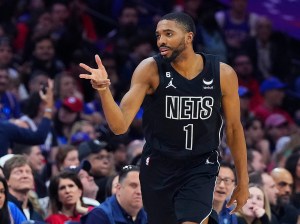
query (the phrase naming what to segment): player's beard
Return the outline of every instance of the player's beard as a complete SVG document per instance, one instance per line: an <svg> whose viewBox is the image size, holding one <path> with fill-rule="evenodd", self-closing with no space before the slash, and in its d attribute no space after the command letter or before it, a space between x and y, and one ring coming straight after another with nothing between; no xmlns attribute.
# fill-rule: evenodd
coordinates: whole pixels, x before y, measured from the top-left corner
<svg viewBox="0 0 300 224"><path fill-rule="evenodd" d="M176 49L175 47L171 55L172 56L167 57L167 56L162 57L168 62L171 63L173 61L184 51L185 47L185 42L184 38L183 38Z"/></svg>

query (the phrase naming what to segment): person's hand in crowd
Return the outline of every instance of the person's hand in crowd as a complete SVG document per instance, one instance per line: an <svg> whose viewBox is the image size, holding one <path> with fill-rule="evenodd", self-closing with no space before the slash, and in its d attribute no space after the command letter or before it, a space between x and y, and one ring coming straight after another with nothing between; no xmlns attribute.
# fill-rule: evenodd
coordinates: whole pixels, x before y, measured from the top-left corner
<svg viewBox="0 0 300 224"><path fill-rule="evenodd" d="M44 101L45 105L45 115L49 114L51 117L53 110L54 101L53 92L53 80L49 79L48 80L48 84L47 86L43 86L39 92L39 94L42 100ZM51 118L50 116L49 118Z"/></svg>
<svg viewBox="0 0 300 224"><path fill-rule="evenodd" d="M78 213L83 215L87 213L88 213L88 208L83 206L82 207L82 203L80 199L79 198L76 204L76 212L78 212Z"/></svg>
<svg viewBox="0 0 300 224"><path fill-rule="evenodd" d="M108 79L108 75L106 70L101 61L100 57L97 55L94 57L98 67L97 69L94 69L85 64L81 63L79 64L82 68L91 73L92 74L80 74L79 78L87 79L91 80L92 87L97 90L100 91L105 90L111 83L110 84L110 79Z"/></svg>
<svg viewBox="0 0 300 224"><path fill-rule="evenodd" d="M254 206L253 209L253 211L255 215L257 218L261 218L265 213L265 209L257 206Z"/></svg>

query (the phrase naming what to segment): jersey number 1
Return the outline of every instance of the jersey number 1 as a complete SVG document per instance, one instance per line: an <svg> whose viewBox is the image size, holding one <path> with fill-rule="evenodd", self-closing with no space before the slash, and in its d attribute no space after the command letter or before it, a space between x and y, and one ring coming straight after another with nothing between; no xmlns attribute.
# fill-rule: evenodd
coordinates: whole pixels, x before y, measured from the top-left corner
<svg viewBox="0 0 300 224"><path fill-rule="evenodd" d="M185 130L186 135L185 146L186 150L192 150L193 142L193 124L189 124L183 127L184 132Z"/></svg>

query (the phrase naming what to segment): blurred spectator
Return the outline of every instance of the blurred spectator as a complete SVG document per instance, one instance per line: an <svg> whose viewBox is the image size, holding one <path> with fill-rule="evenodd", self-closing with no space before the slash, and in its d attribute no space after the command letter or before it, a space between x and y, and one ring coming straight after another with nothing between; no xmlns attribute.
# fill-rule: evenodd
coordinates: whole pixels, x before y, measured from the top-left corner
<svg viewBox="0 0 300 224"><path fill-rule="evenodd" d="M52 79L58 74L65 70L65 66L62 62L57 59L55 50L54 43L50 36L41 36L34 40L33 43L32 57L30 62L31 64L31 71L35 71L38 70L43 71L48 74L49 74Z"/></svg>
<svg viewBox="0 0 300 224"><path fill-rule="evenodd" d="M126 149L127 139L125 135L122 135L118 136L113 136L110 140L108 146L111 151L112 151L114 162L114 166L116 171L119 172L122 168L123 166L128 165L127 160L127 153Z"/></svg>
<svg viewBox="0 0 300 224"><path fill-rule="evenodd" d="M31 146L21 145L17 144L19 145L14 145L13 152L13 153L18 154L24 155L27 159L27 161L30 166L31 167L34 179L34 187L39 203L44 210L45 213L48 202L48 192L47 188L46 183L48 180L48 176L46 175L45 166L45 159L43 155L42 154L40 146Z"/></svg>
<svg viewBox="0 0 300 224"><path fill-rule="evenodd" d="M254 115L250 109L250 103L252 95L250 91L247 87L241 86L239 86L238 91L240 101L240 105L241 111L240 110L241 116L241 121L243 126L246 125L247 121L252 119L254 116Z"/></svg>
<svg viewBox="0 0 300 224"><path fill-rule="evenodd" d="M50 13L52 18L53 26L53 30L51 34L56 46L57 57L61 59L66 66L68 66L72 55L75 50L82 47L83 35L84 32L80 16L75 14L82 10L82 5L85 2L78 4L77 0L75 1L53 1L49 2L50 4ZM76 10L74 15L74 10ZM79 9L77 8L79 5Z"/></svg>
<svg viewBox="0 0 300 224"><path fill-rule="evenodd" d="M198 26L200 21L199 17L201 17L203 13L203 0L184 0L183 3L183 12L186 13L191 16L195 23L196 27Z"/></svg>
<svg viewBox="0 0 300 224"><path fill-rule="evenodd" d="M246 144L248 149L252 148L256 149L262 153L264 163L267 165L270 163L271 157L271 153L270 144L269 140L265 137L265 132L264 125L260 119L253 117L249 119L248 119L244 125Z"/></svg>
<svg viewBox="0 0 300 224"><path fill-rule="evenodd" d="M261 176L262 180L263 188L267 196L271 206L276 206L278 201L277 202L278 196L278 192L279 192L276 186L276 184L272 176L271 176L267 173L262 173Z"/></svg>
<svg viewBox="0 0 300 224"><path fill-rule="evenodd" d="M119 174L119 182L117 186L116 194L108 198L99 206L95 208L89 213L80 220L84 224L92 224L96 222L102 223L111 224L118 222L122 223L126 223L147 224L147 218L146 213L143 208L139 177L139 167L130 165L123 167Z"/></svg>
<svg viewBox="0 0 300 224"><path fill-rule="evenodd" d="M106 45L105 50L109 52L115 52L118 64L123 65L128 56L130 52L130 42L131 38L146 32L143 29L143 33L141 27L138 26L139 20L139 12L136 4L124 4L122 8L118 17L118 28L111 31L107 34Z"/></svg>
<svg viewBox="0 0 300 224"><path fill-rule="evenodd" d="M277 202L278 189L277 188L274 179L268 173L264 172L258 172L253 172L249 174L249 183L254 185L258 185L262 187L267 197L271 207L271 223L277 224L279 222L274 214L273 209L275 209L276 208L278 203Z"/></svg>
<svg viewBox="0 0 300 224"><path fill-rule="evenodd" d="M153 49L150 38L144 35L137 35L133 38L132 38L129 44L130 51L121 69L120 76L122 84L125 88L125 90L128 90L130 86L130 82L134 71L138 64L143 60L149 57L154 54Z"/></svg>
<svg viewBox="0 0 300 224"><path fill-rule="evenodd" d="M58 145L60 145L67 144L69 139L71 136L71 131L73 123L80 120L80 115L83 109L83 102L79 99L75 97L67 97L69 98L65 98L62 102L62 105L58 108L57 112L54 117L54 127L57 137Z"/></svg>
<svg viewBox="0 0 300 224"><path fill-rule="evenodd" d="M53 177L50 182L49 189L50 204L51 210L51 215L46 218L46 222L50 224L63 224L69 221L80 221L80 217L84 214L88 213L88 211L92 209L92 207L88 207L84 205L82 201L83 187L76 173L68 171L64 171Z"/></svg>
<svg viewBox="0 0 300 224"><path fill-rule="evenodd" d="M196 49L198 49L204 52L209 54L218 55L221 62L223 62L227 63L228 60L228 56L227 45L226 45L223 33L215 19L213 13L206 13L202 18L202 22L201 26L197 27L197 31L195 39Z"/></svg>
<svg viewBox="0 0 300 224"><path fill-rule="evenodd" d="M256 31L256 36L248 38L243 44L243 47L249 55L254 65L255 70L260 79L266 79L273 75L279 77L280 79L288 81L290 73L290 67L289 63L290 59L290 51L289 47L287 43L287 39L284 35L276 34L272 29L272 23L270 19L263 16L258 18L257 23L255 27ZM281 56L284 55L284 57Z"/></svg>
<svg viewBox="0 0 300 224"><path fill-rule="evenodd" d="M110 176L107 181L107 183L105 187L105 198L107 198L111 196L116 194L118 184L119 180L119 175L117 174Z"/></svg>
<svg viewBox="0 0 300 224"><path fill-rule="evenodd" d="M20 118L20 120L25 122L32 131L37 131L38 127L42 121L44 112L47 107L46 103L42 100L40 96L38 91L42 88L47 88L45 83L43 83L42 86L39 86L39 90L31 94L29 98L26 100L22 102L21 110L23 114ZM48 131L46 139L41 145L41 148L45 156L47 157L50 152L52 148L57 146L57 143L54 131L52 126L51 125L51 129Z"/></svg>
<svg viewBox="0 0 300 224"><path fill-rule="evenodd" d="M41 88L41 86L43 86L47 85L47 81L49 77L49 75L42 71L36 71L32 73L29 78L28 85L29 95L33 94L34 92L38 92Z"/></svg>
<svg viewBox="0 0 300 224"><path fill-rule="evenodd" d="M20 107L19 103L16 98L12 93L8 92L9 82L9 76L8 69L6 68L0 68L0 120L7 120L11 118L19 118L20 116Z"/></svg>
<svg viewBox="0 0 300 224"><path fill-rule="evenodd" d="M255 149L248 149L247 152L247 157L248 171L249 173L257 171L261 172L265 171L266 167L263 156L261 152Z"/></svg>
<svg viewBox="0 0 300 224"><path fill-rule="evenodd" d="M127 158L128 164L132 164L132 162L134 158L142 153L145 142L146 141L136 139L134 140L132 140L127 146L127 150L126 148L127 154Z"/></svg>
<svg viewBox="0 0 300 224"><path fill-rule="evenodd" d="M87 160L83 160L80 164L79 166L70 166L65 169L66 170L72 171L76 173L82 184L83 188L83 195L82 193L83 198L82 199L84 204L93 206L97 206L100 204L96 199L97 193L99 188L96 184L93 177L89 174L91 168L91 164Z"/></svg>
<svg viewBox="0 0 300 224"><path fill-rule="evenodd" d="M264 80L260 86L260 92L262 93L263 97L263 102L255 108L254 109L255 116L264 121L268 118L267 117L274 113L278 113L283 115L287 119L289 123L293 123L293 121L291 117L282 107L282 102L285 96L285 89L287 85L279 80L280 79L273 77L269 77L271 78Z"/></svg>
<svg viewBox="0 0 300 224"><path fill-rule="evenodd" d="M218 213L219 221L220 224L226 224L228 223L233 224L237 224L237 218L235 214L230 215L231 208L227 208L226 205L226 201L231 195L236 185L236 179L234 167L230 164L226 163L221 163L220 165L219 172L216 183L215 188L213 200L213 209Z"/></svg>
<svg viewBox="0 0 300 224"><path fill-rule="evenodd" d="M293 193L291 197L291 202L300 212L300 147L298 147L295 151L295 152L290 155L286 161L285 166L285 167L291 174L293 178L294 182L293 189Z"/></svg>
<svg viewBox="0 0 300 224"><path fill-rule="evenodd" d="M3 177L0 176L0 223L3 224L12 224L10 223L18 224L22 224L26 219L25 217L19 209L19 208L14 205L13 203L8 201L8 187L6 181Z"/></svg>
<svg viewBox="0 0 300 224"><path fill-rule="evenodd" d="M93 20L92 20L90 15L86 12L86 8L87 6L85 1L79 0L73 0L75 1L70 1L68 7L70 11L70 19L71 17L74 24L76 20L76 25L81 29L82 35L83 40L90 42L95 42L97 39L97 34L94 25Z"/></svg>
<svg viewBox="0 0 300 224"><path fill-rule="evenodd" d="M71 145L61 145L63 146L59 146L56 156L56 165L58 169L58 171L62 171L67 168L73 166L77 167L80 164L79 159L79 155L78 151L76 147Z"/></svg>
<svg viewBox="0 0 300 224"><path fill-rule="evenodd" d="M248 55L244 52L240 52L234 56L232 62L233 68L236 72L238 77L239 85L248 88L251 94L250 103L250 109L254 108L258 105L262 103L262 97L259 90L259 83L254 72L252 62Z"/></svg>
<svg viewBox="0 0 300 224"><path fill-rule="evenodd" d="M43 221L42 215L43 215L41 207L33 207L39 204L31 203L29 196L29 192L34 189L34 180L32 170L27 161L26 157L19 155L15 155L4 164L3 171L9 187L9 191L8 200L14 203L25 215L27 220Z"/></svg>
<svg viewBox="0 0 300 224"><path fill-rule="evenodd" d="M12 92L17 99L17 100L26 98L28 95L27 91L24 84L21 82L22 78L17 70L14 66L14 54L13 49L12 42L9 38L4 36L5 37L0 37L0 69L6 69L8 73L9 81L8 86L6 90Z"/></svg>
<svg viewBox="0 0 300 224"><path fill-rule="evenodd" d="M0 122L0 134L1 132L0 144L2 147L0 151L0 156L6 154L8 149L13 142L32 145L41 144L45 141L46 137L50 130L51 121L52 117L53 99L53 84L49 79L48 84L48 88L45 95L41 90L40 95L42 99L46 104L42 120L36 132L27 129L21 128L11 123L7 122Z"/></svg>
<svg viewBox="0 0 300 224"><path fill-rule="evenodd" d="M273 152L278 141L281 138L289 135L288 121L282 114L274 113L270 115L269 115L265 121L265 125L266 135L270 142L271 151Z"/></svg>
<svg viewBox="0 0 300 224"><path fill-rule="evenodd" d="M104 201L105 197L105 187L109 176L113 174L114 172L113 160L111 155L107 147L107 143L102 141L94 140L89 140L89 141L81 143L78 147L80 162L84 159L88 160L91 164L92 169L91 167L90 173L94 178L97 185L98 185L99 189L97 196L97 199L100 203Z"/></svg>
<svg viewBox="0 0 300 224"><path fill-rule="evenodd" d="M251 35L253 36L255 33L255 28L257 21L258 17L256 14L249 12L247 8L248 4L248 0L230 0L230 6L228 10L219 11L214 15L219 25L224 32L225 36L225 41L229 48L229 53L232 54L236 53L237 51L241 49L241 45L244 40Z"/></svg>
<svg viewBox="0 0 300 224"><path fill-rule="evenodd" d="M45 10L45 1L41 0L28 0L27 4L20 2L19 4L19 8L23 8L21 12L19 13L21 14L17 19L16 27L17 31L16 37L14 42L14 46L18 53L22 53L22 51L24 48L28 39L28 36L30 32L30 29L32 25L35 21L40 16L41 12Z"/></svg>
<svg viewBox="0 0 300 224"><path fill-rule="evenodd" d="M76 97L82 100L83 98L82 94L78 89L78 87L74 77L71 74L64 72L63 73L57 74L54 80L54 87L55 87L54 91L54 95L56 103L56 107L59 108L60 105L63 100L69 97Z"/></svg>
<svg viewBox="0 0 300 224"><path fill-rule="evenodd" d="M279 139L278 140L276 144L275 150L272 154L272 156L273 168L278 167L284 167L285 162L286 164L286 159L292 154L294 150L297 146L298 144L300 147L300 140L298 135L297 134L293 134L289 136L284 136ZM296 140L295 138L296 136Z"/></svg>
<svg viewBox="0 0 300 224"><path fill-rule="evenodd" d="M72 134L74 134L80 132L87 134L87 135L89 139L87 140L93 139L97 139L98 136L99 138L97 131L96 133L95 127L91 122L83 120L82 120L75 123L74 124L72 128Z"/></svg>
<svg viewBox="0 0 300 224"><path fill-rule="evenodd" d="M269 224L271 223L271 216L270 205L267 197L263 189L257 185L251 185L250 183L249 188L250 196L246 203L238 214L238 224L254 223Z"/></svg>
<svg viewBox="0 0 300 224"><path fill-rule="evenodd" d="M291 175L289 171L284 168L276 168L271 171L271 175L273 178L276 184L276 186L278 190L278 198L276 206L272 207L272 212L279 222L280 223L296 223L300 221L299 213L296 208L292 205L290 203L292 193L293 181L292 175Z"/></svg>
<svg viewBox="0 0 300 224"><path fill-rule="evenodd" d="M81 143L85 141L97 139L98 138L100 134L97 132L96 131L95 126L90 122L85 120L81 120L74 123L71 130L71 136L69 140L69 142L70 144L78 146Z"/></svg>

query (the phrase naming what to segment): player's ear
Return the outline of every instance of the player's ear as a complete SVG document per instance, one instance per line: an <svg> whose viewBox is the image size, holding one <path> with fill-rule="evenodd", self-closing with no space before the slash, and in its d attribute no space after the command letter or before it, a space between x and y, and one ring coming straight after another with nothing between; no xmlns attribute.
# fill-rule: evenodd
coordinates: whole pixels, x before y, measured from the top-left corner
<svg viewBox="0 0 300 224"><path fill-rule="evenodd" d="M186 38L187 43L192 43L193 41L194 36L193 32L188 32L187 35L187 40Z"/></svg>

